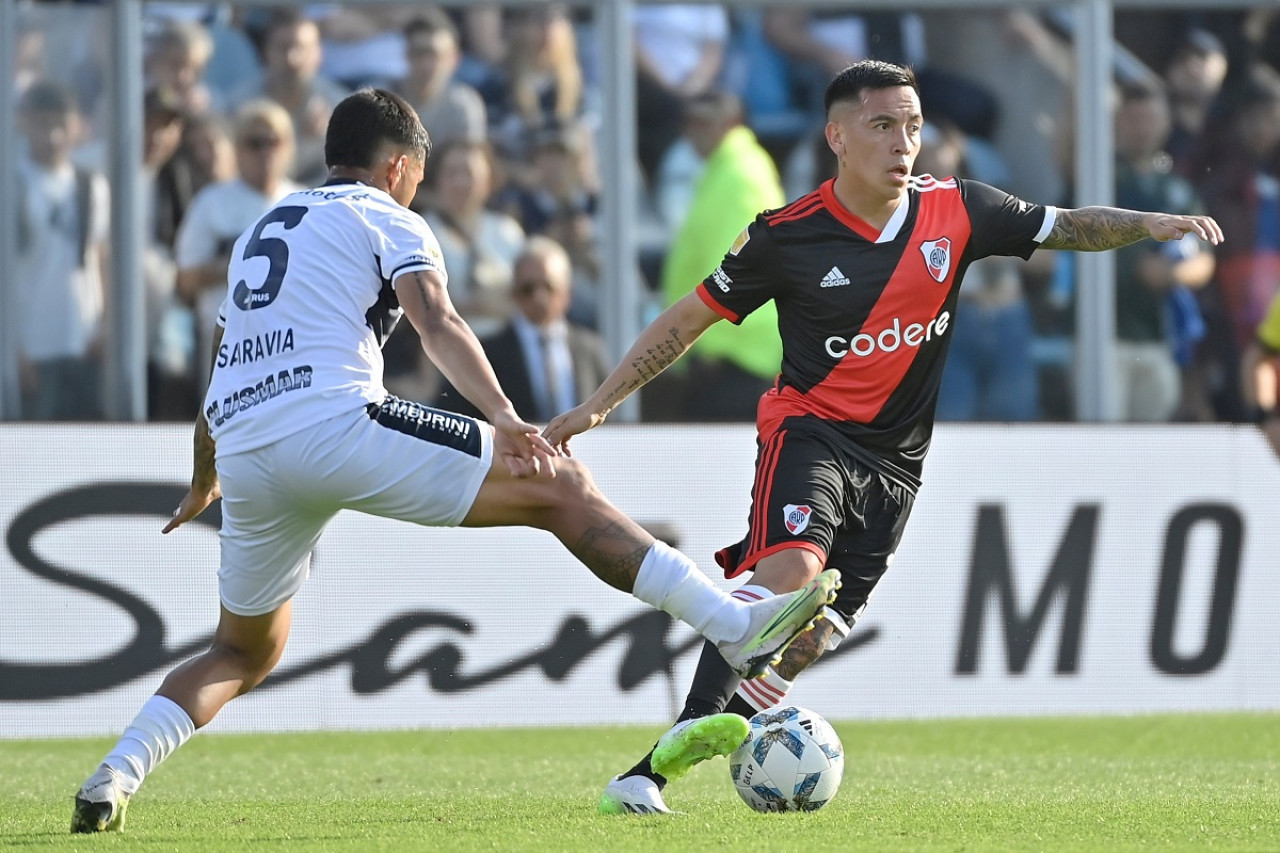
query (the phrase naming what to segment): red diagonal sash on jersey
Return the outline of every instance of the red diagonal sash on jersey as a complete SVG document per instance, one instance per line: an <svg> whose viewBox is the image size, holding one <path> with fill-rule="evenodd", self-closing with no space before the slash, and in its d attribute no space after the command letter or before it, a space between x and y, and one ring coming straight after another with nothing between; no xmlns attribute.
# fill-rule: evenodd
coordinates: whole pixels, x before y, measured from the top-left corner
<svg viewBox="0 0 1280 853"><path fill-rule="evenodd" d="M849 351L822 382L803 394L793 387L785 387L779 396L787 414L810 412L827 419L871 423L900 384L920 351L920 347L907 345L902 335L911 324L920 324L927 329L937 316L952 289L959 258L967 246L971 233L970 222L958 189L942 186L920 193L920 206L910 240L889 280L861 329L849 330L849 338L863 332L886 344L861 357ZM924 243L948 240L951 259L941 282L930 272L928 255L920 249ZM896 319L897 346L893 337ZM776 407L771 415L783 414Z"/></svg>

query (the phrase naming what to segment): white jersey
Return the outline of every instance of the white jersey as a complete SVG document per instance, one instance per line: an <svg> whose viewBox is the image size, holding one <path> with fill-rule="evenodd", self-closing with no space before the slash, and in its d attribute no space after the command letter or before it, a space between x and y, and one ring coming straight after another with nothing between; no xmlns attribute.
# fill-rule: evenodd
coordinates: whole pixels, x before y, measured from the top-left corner
<svg viewBox="0 0 1280 853"><path fill-rule="evenodd" d="M284 197L236 241L228 273L229 289L218 319L225 331L204 403L205 416L220 455L260 448L313 424L384 399L382 345L402 313L391 282L404 273L429 269L446 276L438 241L421 217L396 203L386 192L354 182L336 182Z"/></svg>
<svg viewBox="0 0 1280 853"><path fill-rule="evenodd" d="M230 248L247 227L255 224L259 217L286 196L303 188L287 180L272 194L267 195L238 178L206 186L197 193L184 214L176 235L174 251L174 260L179 270L208 264L228 254ZM225 286L211 286L201 291L196 301L196 317L198 336L196 355L196 377L209 377L213 327L219 317L226 290Z"/></svg>

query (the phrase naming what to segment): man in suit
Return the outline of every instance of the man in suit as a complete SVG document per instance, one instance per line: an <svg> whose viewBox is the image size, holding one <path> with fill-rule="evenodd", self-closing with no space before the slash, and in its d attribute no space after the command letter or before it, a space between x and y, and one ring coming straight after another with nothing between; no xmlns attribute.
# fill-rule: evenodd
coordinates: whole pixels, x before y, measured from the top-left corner
<svg viewBox="0 0 1280 853"><path fill-rule="evenodd" d="M566 251L555 241L542 235L528 238L513 267L512 295L516 311L509 322L498 332L480 341L501 385L521 416L548 422L554 415L578 405L605 379L609 366L603 341L593 330L567 322L566 316L571 296L571 265ZM434 403L439 407L475 416L475 407L448 384Z"/></svg>

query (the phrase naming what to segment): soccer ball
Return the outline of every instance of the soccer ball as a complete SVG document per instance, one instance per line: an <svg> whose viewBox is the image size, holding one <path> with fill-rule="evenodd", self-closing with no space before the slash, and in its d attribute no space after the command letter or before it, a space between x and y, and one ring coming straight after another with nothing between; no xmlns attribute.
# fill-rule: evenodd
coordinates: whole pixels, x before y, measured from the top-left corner
<svg viewBox="0 0 1280 853"><path fill-rule="evenodd" d="M814 712L798 706L781 706L760 712L750 719L748 737L730 757L730 774L738 794L752 809L762 812L813 811L819 809L835 796L841 782L844 762L842 745L835 731L826 720Z"/></svg>

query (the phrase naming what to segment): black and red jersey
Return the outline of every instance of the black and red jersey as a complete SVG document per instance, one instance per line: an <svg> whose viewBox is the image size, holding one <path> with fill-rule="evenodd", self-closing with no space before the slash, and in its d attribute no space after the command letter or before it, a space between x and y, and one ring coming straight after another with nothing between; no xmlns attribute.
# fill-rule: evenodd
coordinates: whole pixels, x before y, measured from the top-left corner
<svg viewBox="0 0 1280 853"><path fill-rule="evenodd" d="M776 304L784 357L777 386L762 398L758 413L761 435L773 432L785 417L809 415L830 424L865 452L867 462L916 489L932 431L935 407L963 275L972 261L991 255L1029 256L1053 226L1054 209L1028 203L983 183L952 178L941 181L927 175L910 178L906 200L880 232L852 214L835 198L833 180L785 207L760 214L734 243L721 264L696 290L709 306L735 324L771 298Z"/></svg>

